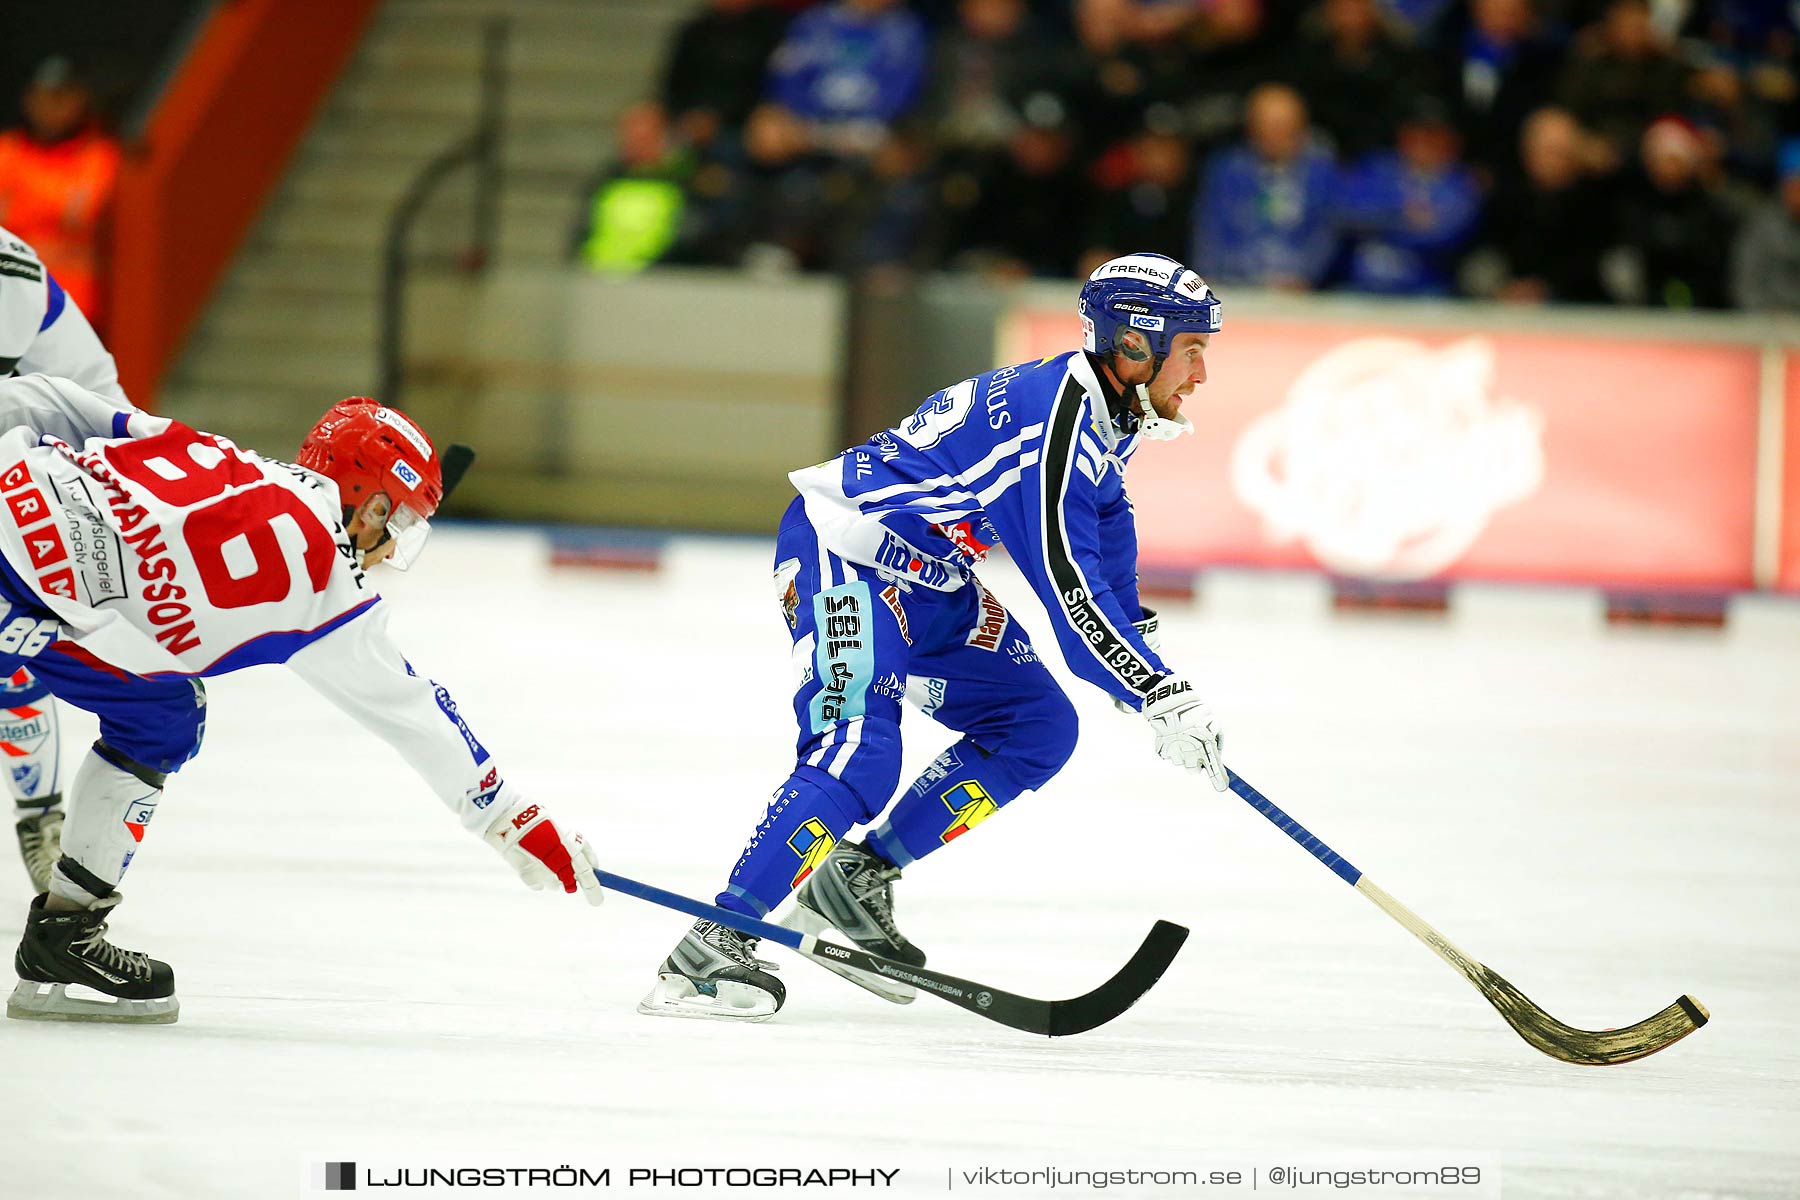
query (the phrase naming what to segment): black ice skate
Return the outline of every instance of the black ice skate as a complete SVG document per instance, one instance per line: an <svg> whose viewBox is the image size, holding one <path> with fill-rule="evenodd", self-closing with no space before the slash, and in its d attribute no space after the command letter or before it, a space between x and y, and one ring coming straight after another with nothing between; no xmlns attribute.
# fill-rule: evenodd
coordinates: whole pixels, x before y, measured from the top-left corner
<svg viewBox="0 0 1800 1200"><path fill-rule="evenodd" d="M796 895L796 907L780 924L815 936L830 928L839 931L860 949L915 966L924 966L927 956L900 933L894 922L892 884L902 873L859 843L845 841L835 847L822 865L811 873ZM905 1004L917 998L914 987L821 960L815 961L891 1002Z"/></svg>
<svg viewBox="0 0 1800 1200"><path fill-rule="evenodd" d="M172 968L141 953L122 950L105 940L106 916L121 898L115 893L90 910L52 911L45 908L46 895L40 894L31 903L25 933L14 959L20 980L7 1003L7 1016L17 1019L138 1023L174 1023L178 1015Z"/></svg>
<svg viewBox="0 0 1800 1200"><path fill-rule="evenodd" d="M760 939L702 919L683 937L660 968L657 984L638 1006L638 1012L648 1015L764 1022L776 1013L785 1001L785 986L770 973L776 966L753 956Z"/></svg>
<svg viewBox="0 0 1800 1200"><path fill-rule="evenodd" d="M32 805L33 815L20 817L16 823L16 832L22 857L35 894L48 891L50 873L61 854L61 836L64 814L58 807L39 812L58 798L52 797Z"/></svg>

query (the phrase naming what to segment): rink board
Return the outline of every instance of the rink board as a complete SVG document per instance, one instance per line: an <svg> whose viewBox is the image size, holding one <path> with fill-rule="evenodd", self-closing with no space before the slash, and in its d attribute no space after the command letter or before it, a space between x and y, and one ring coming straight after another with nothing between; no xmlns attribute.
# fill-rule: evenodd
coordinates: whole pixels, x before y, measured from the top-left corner
<svg viewBox="0 0 1800 1200"><path fill-rule="evenodd" d="M1208 356L1209 380L1189 406L1196 434L1133 460L1132 485L1143 561L1164 568L1223 564L1320 568L1342 575L1404 580L1434 578L1580 583L1600 586L1729 590L1751 587L1755 573L1761 354L1757 346L1636 336L1463 329L1229 315ZM1010 361L1061 352L1080 341L1080 326L1066 310L1016 312L1003 332L1000 356Z"/></svg>

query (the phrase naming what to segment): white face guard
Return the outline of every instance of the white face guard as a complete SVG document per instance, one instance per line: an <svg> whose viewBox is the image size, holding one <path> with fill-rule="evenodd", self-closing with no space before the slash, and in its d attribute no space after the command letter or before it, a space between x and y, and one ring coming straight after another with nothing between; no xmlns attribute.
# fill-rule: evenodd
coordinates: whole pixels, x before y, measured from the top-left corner
<svg viewBox="0 0 1800 1200"><path fill-rule="evenodd" d="M1138 435L1148 440L1167 441L1194 432L1194 426L1185 413L1177 412L1174 418L1164 418L1156 414L1150 400L1147 385L1139 383L1136 387L1143 416L1139 417Z"/></svg>
<svg viewBox="0 0 1800 1200"><path fill-rule="evenodd" d="M415 564L422 553L430 532L429 522L409 507L401 505L394 509L385 526L386 535L393 543L394 549L384 561L392 565L396 570L405 571Z"/></svg>

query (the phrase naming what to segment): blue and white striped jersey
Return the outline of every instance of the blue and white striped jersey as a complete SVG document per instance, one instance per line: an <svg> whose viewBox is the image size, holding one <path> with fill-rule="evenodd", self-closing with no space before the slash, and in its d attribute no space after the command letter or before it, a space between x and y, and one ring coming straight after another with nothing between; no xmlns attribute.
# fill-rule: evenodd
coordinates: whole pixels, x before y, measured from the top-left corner
<svg viewBox="0 0 1800 1200"><path fill-rule="evenodd" d="M790 474L823 543L838 556L904 583L948 591L965 585L975 565L995 543L1003 544L1050 612L1056 636L1071 670L1117 698L1137 705L1167 669L1132 627L1142 614L1137 591L1137 544L1133 512L1124 489L1123 470L1138 438L1121 438L1108 413L1103 386L1086 354L1075 351L978 375L932 395L910 418L834 459Z"/></svg>

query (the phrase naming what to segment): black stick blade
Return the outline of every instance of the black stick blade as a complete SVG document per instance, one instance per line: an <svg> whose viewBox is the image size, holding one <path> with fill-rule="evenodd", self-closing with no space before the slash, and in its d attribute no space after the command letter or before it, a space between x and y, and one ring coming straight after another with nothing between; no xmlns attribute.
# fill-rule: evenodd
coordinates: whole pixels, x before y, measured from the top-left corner
<svg viewBox="0 0 1800 1200"><path fill-rule="evenodd" d="M1557 1021L1503 978L1481 964L1473 964L1479 969L1470 979L1512 1028L1529 1044L1555 1059L1579 1065L1612 1065L1638 1060L1667 1048L1707 1023L1711 1016L1701 1003L1686 994L1650 1018L1620 1029L1598 1031L1580 1030Z"/></svg>
<svg viewBox="0 0 1800 1200"><path fill-rule="evenodd" d="M1159 919L1131 959L1110 979L1089 993L1073 999L1051 1002L1049 1036L1063 1036L1081 1033L1106 1023L1123 1014L1154 986L1172 963L1189 934L1188 928Z"/></svg>
<svg viewBox="0 0 1800 1200"><path fill-rule="evenodd" d="M1189 933L1188 929L1160 919L1129 961L1113 977L1086 995L1063 1001L1047 1001L1015 994L921 967L913 967L858 949L816 939L800 944L801 954L835 970L846 967L912 986L984 1018L1026 1032L1055 1037L1082 1033L1104 1024L1123 1014L1157 982L1175 957Z"/></svg>

